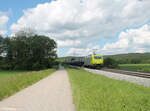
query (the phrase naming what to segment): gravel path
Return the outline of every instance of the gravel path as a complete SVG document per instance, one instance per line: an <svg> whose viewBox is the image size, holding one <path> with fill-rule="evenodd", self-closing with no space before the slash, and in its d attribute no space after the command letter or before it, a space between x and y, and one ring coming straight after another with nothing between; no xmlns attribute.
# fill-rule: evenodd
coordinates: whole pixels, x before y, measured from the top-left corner
<svg viewBox="0 0 150 111"><path fill-rule="evenodd" d="M31 86L27 88L4 100L0 102L0 111L74 111L74 106L72 102L72 95L68 77L67 74L67 73L61 66L61 69L48 77Z"/></svg>
<svg viewBox="0 0 150 111"><path fill-rule="evenodd" d="M122 80L134 83L146 86L150 87L150 79L138 77L127 75L121 74L110 72L99 70L92 69L84 68L85 70L93 73L103 75L108 77L111 78L119 80Z"/></svg>

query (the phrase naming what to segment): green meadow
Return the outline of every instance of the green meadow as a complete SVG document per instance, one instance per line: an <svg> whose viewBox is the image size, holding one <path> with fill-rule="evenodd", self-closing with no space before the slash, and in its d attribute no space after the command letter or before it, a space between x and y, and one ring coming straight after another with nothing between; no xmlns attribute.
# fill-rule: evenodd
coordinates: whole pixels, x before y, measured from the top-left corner
<svg viewBox="0 0 150 111"><path fill-rule="evenodd" d="M27 86L31 85L36 82L51 74L53 74L51 73L57 70L55 69L46 69L48 70L34 71L9 71L11 70L6 71L0 70L0 100L1 100L23 89L24 88L29 87Z"/></svg>
<svg viewBox="0 0 150 111"><path fill-rule="evenodd" d="M71 68L67 68L68 74L70 79L71 85L73 92L73 98L76 109L76 111L150 111L150 88L123 81L111 79L104 76L100 75L93 74L84 70L75 69Z"/></svg>
<svg viewBox="0 0 150 111"><path fill-rule="evenodd" d="M119 67L120 69L125 70L135 71L139 71L150 72L150 64L120 64Z"/></svg>

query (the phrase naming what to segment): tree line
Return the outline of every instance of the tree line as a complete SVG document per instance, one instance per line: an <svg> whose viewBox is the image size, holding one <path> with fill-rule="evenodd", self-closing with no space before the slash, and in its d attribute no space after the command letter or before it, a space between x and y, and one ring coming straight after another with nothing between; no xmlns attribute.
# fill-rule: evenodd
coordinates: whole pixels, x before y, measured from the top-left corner
<svg viewBox="0 0 150 111"><path fill-rule="evenodd" d="M11 69L20 70L38 70L48 68L50 68L57 63L55 61L57 57L56 51L57 45L55 41L46 36L34 34L19 34L12 37L4 37L0 36L0 69L7 69L13 70Z"/></svg>
<svg viewBox="0 0 150 111"><path fill-rule="evenodd" d="M105 67L114 68L118 68L119 66L119 64L143 64L144 62L143 63L141 59L135 59L137 58L133 59L134 58L130 59L124 59L124 58L116 60L116 59L110 57L106 57L105 59L104 57L104 65Z"/></svg>

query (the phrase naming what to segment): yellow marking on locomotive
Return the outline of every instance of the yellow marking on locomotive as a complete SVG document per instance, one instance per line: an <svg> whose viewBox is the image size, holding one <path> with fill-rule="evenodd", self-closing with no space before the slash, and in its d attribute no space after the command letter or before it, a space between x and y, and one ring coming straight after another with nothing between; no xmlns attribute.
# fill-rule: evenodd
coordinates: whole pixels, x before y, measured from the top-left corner
<svg viewBox="0 0 150 111"><path fill-rule="evenodd" d="M92 55L90 59L91 59L91 64L103 64L103 56L101 55Z"/></svg>

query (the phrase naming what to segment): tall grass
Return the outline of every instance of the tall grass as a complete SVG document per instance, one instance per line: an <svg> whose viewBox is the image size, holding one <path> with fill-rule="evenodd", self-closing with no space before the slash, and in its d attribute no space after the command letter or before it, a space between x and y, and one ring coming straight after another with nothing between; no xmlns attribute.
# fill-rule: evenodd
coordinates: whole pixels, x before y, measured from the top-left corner
<svg viewBox="0 0 150 111"><path fill-rule="evenodd" d="M4 71L0 70L0 100L1 100L19 91L24 88L28 87L29 85L33 85L32 84L49 75L57 69L47 69L49 70L33 71L29 72L21 71Z"/></svg>
<svg viewBox="0 0 150 111"><path fill-rule="evenodd" d="M150 111L150 88L145 87L143 86L130 83L122 81L116 80L111 79L104 76L93 74L89 72L83 71L85 70L73 69L67 69L73 91L73 99L76 107L76 111Z"/></svg>

